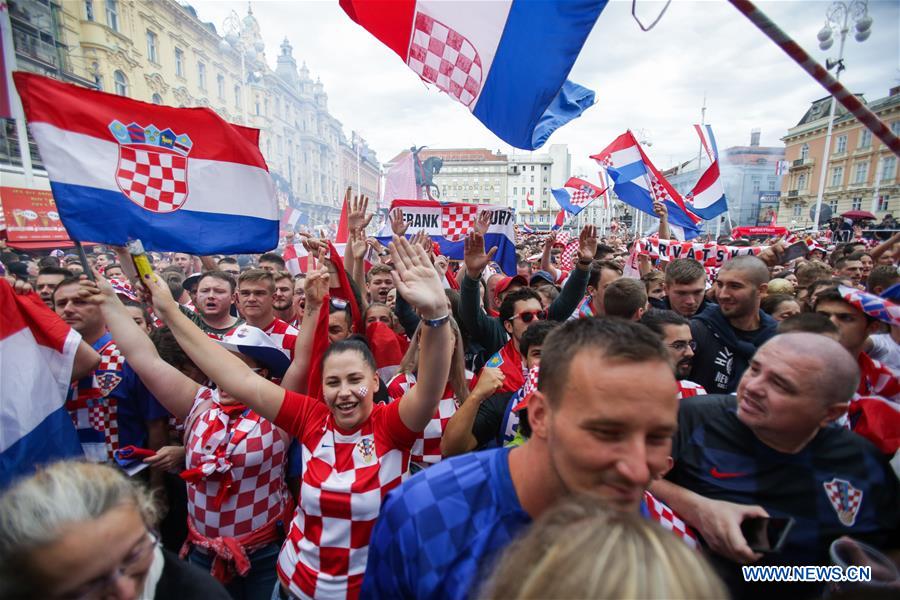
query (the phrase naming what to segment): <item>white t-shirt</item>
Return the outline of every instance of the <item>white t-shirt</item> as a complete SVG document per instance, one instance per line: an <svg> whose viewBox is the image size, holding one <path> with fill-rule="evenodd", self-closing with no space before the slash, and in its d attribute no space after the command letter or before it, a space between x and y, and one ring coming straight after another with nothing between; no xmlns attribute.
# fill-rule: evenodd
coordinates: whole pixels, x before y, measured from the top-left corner
<svg viewBox="0 0 900 600"><path fill-rule="evenodd" d="M889 333L885 333L869 336L874 346L868 353L870 357L880 362L895 372L900 373L900 345L892 339Z"/></svg>

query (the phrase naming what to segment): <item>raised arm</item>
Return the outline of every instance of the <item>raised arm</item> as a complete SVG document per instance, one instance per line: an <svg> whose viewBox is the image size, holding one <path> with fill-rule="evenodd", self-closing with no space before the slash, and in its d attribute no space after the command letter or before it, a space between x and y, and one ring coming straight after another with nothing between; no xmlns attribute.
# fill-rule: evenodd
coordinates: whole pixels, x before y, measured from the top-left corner
<svg viewBox="0 0 900 600"><path fill-rule="evenodd" d="M302 393L307 393L306 384L310 365L316 326L322 307L324 297L328 294L329 274L327 267L322 268L310 270L304 282L306 302L304 310L304 324L300 329L295 345L294 358L281 383L283 388Z"/></svg>
<svg viewBox="0 0 900 600"><path fill-rule="evenodd" d="M88 280L82 280L80 293L85 300L100 307L109 330L116 342L117 347L148 389L168 411L178 418L183 419L188 415L200 386L177 369L164 361L159 355L153 343L147 335L134 321L105 278L95 273L96 283Z"/></svg>
<svg viewBox="0 0 900 600"><path fill-rule="evenodd" d="M167 286L157 275L153 274L144 279L152 295L154 308L160 318L169 326L180 346L199 369L222 389L248 406L264 418L273 422L281 407L284 397L284 389L254 373L244 362L216 343L180 311Z"/></svg>
<svg viewBox="0 0 900 600"><path fill-rule="evenodd" d="M423 431L433 416L448 381L452 353L451 338L452 334L449 324L449 304L440 281L426 253L421 247L411 244L405 238L395 237L389 248L396 270L392 273L398 294L404 297L422 318L417 383L400 399L399 414L405 425L414 431ZM436 327L427 325L427 321L440 321Z"/></svg>
<svg viewBox="0 0 900 600"><path fill-rule="evenodd" d="M579 243L578 258L575 269L571 272L558 297L553 301L548 309L550 320L564 321L575 311L585 295L590 273L598 242L596 235L596 228L592 225L586 225L579 234Z"/></svg>
<svg viewBox="0 0 900 600"><path fill-rule="evenodd" d="M661 240L669 240L671 235L668 223L668 210L663 201L655 201L653 204L653 210L659 219L658 238Z"/></svg>
<svg viewBox="0 0 900 600"><path fill-rule="evenodd" d="M554 278L554 280L559 280L559 275L558 270L553 266L551 258L552 249L556 239L556 232L551 232L544 241L543 245L540 265L540 269L550 273Z"/></svg>

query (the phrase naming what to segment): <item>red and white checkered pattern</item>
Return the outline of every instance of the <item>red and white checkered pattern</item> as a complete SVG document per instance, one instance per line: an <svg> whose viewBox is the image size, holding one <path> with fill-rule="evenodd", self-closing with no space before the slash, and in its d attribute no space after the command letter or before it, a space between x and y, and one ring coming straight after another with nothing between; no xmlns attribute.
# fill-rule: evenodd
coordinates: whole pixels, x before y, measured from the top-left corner
<svg viewBox="0 0 900 600"><path fill-rule="evenodd" d="M677 382L679 390L678 395L678 400L699 395L706 395L707 392L703 386L697 383L687 380L678 380Z"/></svg>
<svg viewBox="0 0 900 600"><path fill-rule="evenodd" d="M419 74L421 78L436 85L439 89L471 109L480 91L484 75L480 56L471 42L459 33L424 13L418 12L415 17L413 33L407 63L412 70Z"/></svg>
<svg viewBox="0 0 900 600"><path fill-rule="evenodd" d="M860 382L857 392L857 396L879 396L895 402L900 402L900 380L894 372L879 361L871 358L866 353L859 353L858 362L861 374Z"/></svg>
<svg viewBox="0 0 900 600"><path fill-rule="evenodd" d="M275 318L272 324L263 331L293 360L296 341L299 332L296 328L279 318Z"/></svg>
<svg viewBox="0 0 900 600"><path fill-rule="evenodd" d="M478 205L459 205L453 206L442 207L442 216L441 227L443 236L449 241L455 242L463 240L473 226L475 221L478 209Z"/></svg>
<svg viewBox="0 0 900 600"><path fill-rule="evenodd" d="M451 386L448 384L433 417L412 447L410 459L414 464L427 465L439 463L442 457L440 445L443 434L449 421L458 409L459 402L456 398ZM416 384L416 375L411 373L398 373L390 381L387 386L387 392L391 402L399 400ZM467 372L467 382L471 380L471 373Z"/></svg>
<svg viewBox="0 0 900 600"><path fill-rule="evenodd" d="M296 598L358 598L367 560L369 540L383 500L388 492L399 485L409 466L409 452L416 435L403 425L398 412L399 404L376 404L369 418L355 432L338 431L328 408L321 401L286 392L281 418L289 410L297 413L288 417L292 422L301 423L302 431L296 432L302 447L303 474L299 504L278 561L279 578Z"/></svg>
<svg viewBox="0 0 900 600"><path fill-rule="evenodd" d="M694 549L700 548L697 535L673 510L653 496L649 491L644 491L644 499L651 519L655 521L684 541L688 546Z"/></svg>
<svg viewBox="0 0 900 600"><path fill-rule="evenodd" d="M99 350L100 361L96 370L90 374L93 391L78 390L77 383L74 387L75 397L68 398L66 405L76 429L92 428L104 434L107 459L113 460L113 454L119 447L119 429L117 415L117 398L108 396L122 380L122 371L125 361L114 342L110 341ZM88 456L97 461L103 450L98 450L98 456Z"/></svg>
<svg viewBox="0 0 900 600"><path fill-rule="evenodd" d="M653 174L648 172L650 180L650 192L653 200L663 202L668 201L672 201L672 198L668 191L661 181L654 176Z"/></svg>
<svg viewBox="0 0 900 600"><path fill-rule="evenodd" d="M594 197L590 190L580 188L573 191L570 196L570 201L573 205L578 206L583 206L589 203Z"/></svg>
<svg viewBox="0 0 900 600"><path fill-rule="evenodd" d="M578 255L579 247L579 239L576 238L567 243L559 257L559 268L565 271L572 271L575 267L575 261Z"/></svg>
<svg viewBox="0 0 900 600"><path fill-rule="evenodd" d="M856 488L846 480L835 478L828 482L823 482L825 492L841 523L848 527L854 525L856 518L863 496L862 490Z"/></svg>
<svg viewBox="0 0 900 600"><path fill-rule="evenodd" d="M283 514L289 499L284 477L289 435L251 410L231 419L222 411L218 391L201 386L187 421L190 425L185 446L187 468L193 468L216 462L216 467L210 475L187 485L188 513L198 532L208 538L245 536L263 527ZM226 473L230 474L233 490L225 496L221 506L215 508L215 501ZM204 436L217 421L222 421L223 427L213 435ZM226 445L224 451L217 454L216 450L222 443Z"/></svg>
<svg viewBox="0 0 900 600"><path fill-rule="evenodd" d="M187 157L179 154L151 150L124 145L120 145L118 166L116 180L120 189L132 202L149 211L160 213L167 213L176 211L183 205L188 195L187 174Z"/></svg>

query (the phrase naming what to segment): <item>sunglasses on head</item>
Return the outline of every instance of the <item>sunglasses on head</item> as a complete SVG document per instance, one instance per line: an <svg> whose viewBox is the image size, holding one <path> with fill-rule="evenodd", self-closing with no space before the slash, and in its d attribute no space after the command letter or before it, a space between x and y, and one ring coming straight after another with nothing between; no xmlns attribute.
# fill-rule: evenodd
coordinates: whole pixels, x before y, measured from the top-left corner
<svg viewBox="0 0 900 600"><path fill-rule="evenodd" d="M527 311L517 314L507 320L512 321L517 318L521 318L522 322L526 324L530 323L536 319L540 321L546 320L548 315L546 310L540 310L536 311Z"/></svg>

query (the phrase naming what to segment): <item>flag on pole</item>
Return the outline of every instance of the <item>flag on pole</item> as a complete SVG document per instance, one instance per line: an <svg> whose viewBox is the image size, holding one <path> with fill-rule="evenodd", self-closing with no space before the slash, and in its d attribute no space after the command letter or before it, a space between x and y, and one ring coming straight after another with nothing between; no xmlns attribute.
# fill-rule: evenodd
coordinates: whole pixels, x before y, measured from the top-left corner
<svg viewBox="0 0 900 600"><path fill-rule="evenodd" d="M705 124L707 125L694 124L694 128L700 139L702 146L711 162L716 162L718 159L718 150L712 130L711 125Z"/></svg>
<svg viewBox="0 0 900 600"><path fill-rule="evenodd" d="M597 186L579 178L572 177L564 184L564 188L552 189L551 192L555 199L562 209L574 216L580 213L589 204L595 199L602 196L605 191Z"/></svg>
<svg viewBox="0 0 900 600"><path fill-rule="evenodd" d="M281 225L281 230L292 232L295 230L296 226L300 219L302 213L297 209L289 206L282 212Z"/></svg>
<svg viewBox="0 0 900 600"><path fill-rule="evenodd" d="M787 171L789 166L789 162L785 160L778 160L775 165L775 175L780 176L784 175Z"/></svg>
<svg viewBox="0 0 900 600"><path fill-rule="evenodd" d="M724 187L720 175L718 161L714 161L703 174L697 183L684 199L689 211L705 220L711 220L728 210Z"/></svg>
<svg viewBox="0 0 900 600"><path fill-rule="evenodd" d="M554 224L552 225L551 230L555 230L560 228L564 226L566 217L566 209L562 209L557 213Z"/></svg>
<svg viewBox="0 0 900 600"><path fill-rule="evenodd" d="M534 202L530 195L530 191L526 194L526 202L527 206L531 209L534 210Z"/></svg>
<svg viewBox="0 0 900 600"><path fill-rule="evenodd" d="M231 125L209 108L176 108L156 105L74 86L36 75L16 71L14 77L31 129L46 167L60 216L72 239L118 245L139 237L148 250L177 251L203 255L265 252L277 246L279 221L274 185L258 146L259 130Z"/></svg>
<svg viewBox="0 0 900 600"><path fill-rule="evenodd" d="M64 405L70 382L75 356L81 336L42 303L36 294L17 295L7 281L0 278L0 358L0 488L5 487L13 478L32 472L37 465L60 459L83 455L73 423Z"/></svg>
<svg viewBox="0 0 900 600"><path fill-rule="evenodd" d="M386 209L395 199L420 199L420 190L416 184L415 173L415 162L413 152L406 152L397 163L392 166L386 175L384 191L381 207Z"/></svg>
<svg viewBox="0 0 900 600"><path fill-rule="evenodd" d="M524 0L500 0L492 2L444 2L436 0L340 0L341 6L348 16L396 53L421 78L464 105L494 134L515 147L530 150L541 147L556 129L578 116L594 103L594 92L566 79L587 37L608 0L571 0L556 2Z"/></svg>
<svg viewBox="0 0 900 600"><path fill-rule="evenodd" d="M648 158L631 132L628 131L618 137L602 151L590 157L604 167L614 184L614 190L619 199L641 211L654 216L653 201L662 201L668 209L668 220L670 228L680 239L691 239L701 233L698 225L702 220L699 216L691 214L680 195Z"/></svg>

